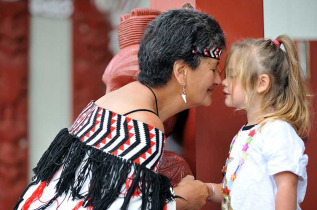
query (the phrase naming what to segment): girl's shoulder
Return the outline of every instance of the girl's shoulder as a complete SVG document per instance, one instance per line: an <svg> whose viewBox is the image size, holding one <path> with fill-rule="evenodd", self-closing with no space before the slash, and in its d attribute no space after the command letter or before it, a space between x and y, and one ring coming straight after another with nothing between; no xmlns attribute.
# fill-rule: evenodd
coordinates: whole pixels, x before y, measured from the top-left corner
<svg viewBox="0 0 317 210"><path fill-rule="evenodd" d="M296 136L297 134L295 130L290 123L287 122L282 120L270 120L272 121L268 121L262 126L260 126L260 130L263 135L263 133L267 133L278 132L276 133L283 132L290 132L295 134Z"/></svg>
<svg viewBox="0 0 317 210"><path fill-rule="evenodd" d="M259 132L262 140L267 143L276 145L280 144L284 145L289 144L296 145L301 148L305 148L303 141L296 132L295 130L290 123L287 122L282 120L273 120L265 123L263 126L259 128Z"/></svg>

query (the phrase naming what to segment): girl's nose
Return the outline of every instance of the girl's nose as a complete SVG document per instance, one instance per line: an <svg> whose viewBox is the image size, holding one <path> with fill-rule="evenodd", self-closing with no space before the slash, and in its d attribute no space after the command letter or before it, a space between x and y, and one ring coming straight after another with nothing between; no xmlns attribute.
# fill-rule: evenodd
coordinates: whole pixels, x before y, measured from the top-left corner
<svg viewBox="0 0 317 210"><path fill-rule="evenodd" d="M227 79L226 78L222 80L222 85L225 86L226 86Z"/></svg>

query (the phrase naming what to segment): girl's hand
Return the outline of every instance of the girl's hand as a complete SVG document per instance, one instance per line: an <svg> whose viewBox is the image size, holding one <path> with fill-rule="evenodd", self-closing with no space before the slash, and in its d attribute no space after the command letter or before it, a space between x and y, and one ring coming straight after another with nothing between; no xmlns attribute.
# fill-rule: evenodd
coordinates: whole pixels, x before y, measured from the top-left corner
<svg viewBox="0 0 317 210"><path fill-rule="evenodd" d="M298 176L290 172L281 172L279 173L274 175L274 179L277 187L277 191L275 203L275 209L278 210L296 210L297 206L297 190Z"/></svg>

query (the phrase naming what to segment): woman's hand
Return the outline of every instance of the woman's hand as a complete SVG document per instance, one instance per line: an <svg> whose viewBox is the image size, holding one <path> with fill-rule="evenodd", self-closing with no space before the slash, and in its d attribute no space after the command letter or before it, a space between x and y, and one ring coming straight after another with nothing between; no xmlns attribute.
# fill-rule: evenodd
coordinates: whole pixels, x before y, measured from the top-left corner
<svg viewBox="0 0 317 210"><path fill-rule="evenodd" d="M188 175L184 178L181 181L178 185L178 186L174 188L174 194L183 198L185 199L177 198L176 201L176 209L179 210L195 210L200 209L206 204L206 200L208 195L208 189L206 184L198 180L195 180L193 176Z"/></svg>

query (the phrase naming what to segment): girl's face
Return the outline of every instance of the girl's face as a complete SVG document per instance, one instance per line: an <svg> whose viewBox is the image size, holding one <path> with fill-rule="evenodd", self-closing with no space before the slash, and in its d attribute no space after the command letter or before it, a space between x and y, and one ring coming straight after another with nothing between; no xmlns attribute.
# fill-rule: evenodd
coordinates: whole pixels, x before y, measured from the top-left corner
<svg viewBox="0 0 317 210"><path fill-rule="evenodd" d="M187 83L185 89L187 95L188 101L192 107L201 105L205 106L209 106L212 101L212 93L215 86L221 84L221 80L218 70L217 72L217 67L219 62L217 59L209 58L202 58L199 66L194 70L188 71L187 79Z"/></svg>
<svg viewBox="0 0 317 210"><path fill-rule="evenodd" d="M223 91L225 95L225 105L229 107L240 108L244 106L245 104L245 93L242 87L241 82L237 75L235 71L235 60L234 56L232 56L229 61L227 68L228 68L229 72L226 76L227 77L223 80L222 85L224 86Z"/></svg>

